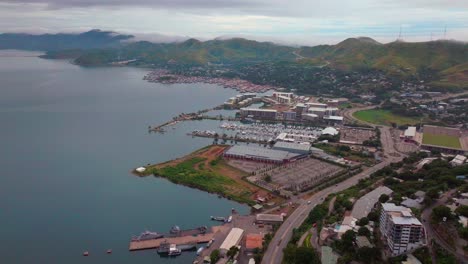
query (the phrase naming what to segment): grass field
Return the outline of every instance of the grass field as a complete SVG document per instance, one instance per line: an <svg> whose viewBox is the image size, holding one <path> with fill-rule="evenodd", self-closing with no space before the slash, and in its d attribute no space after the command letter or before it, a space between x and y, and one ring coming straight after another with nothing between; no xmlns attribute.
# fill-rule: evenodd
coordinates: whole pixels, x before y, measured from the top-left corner
<svg viewBox="0 0 468 264"><path fill-rule="evenodd" d="M165 178L174 183L179 184L209 192L219 194L227 198L240 202L250 204L254 203L253 198L254 194L259 192L259 188L241 179L247 174L227 164L221 157L225 146L216 145L201 149L182 158L159 164L149 166L145 172L141 174L134 172L136 175L143 176L153 175Z"/></svg>
<svg viewBox="0 0 468 264"><path fill-rule="evenodd" d="M420 120L415 118L396 115L392 113L388 110L374 109L364 110L355 112L353 116L362 121L374 124L381 125L391 125L391 123L395 123L399 126L408 124L409 125L413 125L419 123Z"/></svg>
<svg viewBox="0 0 468 264"><path fill-rule="evenodd" d="M439 135L427 133L423 133L423 144L442 146L452 148L461 149L461 145L458 137L454 136L444 135Z"/></svg>

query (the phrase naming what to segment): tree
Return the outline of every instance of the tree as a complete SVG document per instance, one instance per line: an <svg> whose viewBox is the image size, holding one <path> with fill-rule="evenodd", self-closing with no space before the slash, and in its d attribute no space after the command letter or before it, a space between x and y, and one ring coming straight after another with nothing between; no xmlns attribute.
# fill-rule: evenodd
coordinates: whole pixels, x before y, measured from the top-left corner
<svg viewBox="0 0 468 264"><path fill-rule="evenodd" d="M468 217L468 206L464 205L460 205L455 211L455 213L456 213L463 216Z"/></svg>
<svg viewBox="0 0 468 264"><path fill-rule="evenodd" d="M369 229L366 227L360 227L358 230L358 234L359 236L363 236L370 237L371 234Z"/></svg>
<svg viewBox="0 0 468 264"><path fill-rule="evenodd" d="M369 212L369 213L367 217L370 221L374 221L374 222L379 220L379 215L376 211L373 211Z"/></svg>
<svg viewBox="0 0 468 264"><path fill-rule="evenodd" d="M359 226L364 226L368 224L369 222L368 218L366 217L364 217L360 219L355 223Z"/></svg>
<svg viewBox="0 0 468 264"><path fill-rule="evenodd" d="M270 175L268 175L265 177L265 181L269 183L273 180L272 179Z"/></svg>
<svg viewBox="0 0 468 264"><path fill-rule="evenodd" d="M377 259L378 260L381 253L380 252L377 248L372 248L365 246L363 247L358 249L357 252L357 258L363 262L366 263L375 263Z"/></svg>
<svg viewBox="0 0 468 264"><path fill-rule="evenodd" d="M283 251L284 255L283 259L283 263L292 264L320 264L320 260L317 254L314 249L310 248L302 247L296 247L295 245L289 244L288 245Z"/></svg>
<svg viewBox="0 0 468 264"><path fill-rule="evenodd" d="M382 203L386 203L389 199L390 197L386 194L382 194L379 198L379 202Z"/></svg>
<svg viewBox="0 0 468 264"><path fill-rule="evenodd" d="M210 259L211 263L215 264L220 258L220 251L217 249L216 249L212 251L210 255Z"/></svg>
<svg viewBox="0 0 468 264"><path fill-rule="evenodd" d="M441 222L445 216L446 220L450 219L452 215L449 207L442 205L436 206L438 207L433 208L431 216L433 220Z"/></svg>
<svg viewBox="0 0 468 264"><path fill-rule="evenodd" d="M228 251L226 254L228 257L232 259L233 257L234 259L234 256L238 253L239 249L237 246L232 246Z"/></svg>

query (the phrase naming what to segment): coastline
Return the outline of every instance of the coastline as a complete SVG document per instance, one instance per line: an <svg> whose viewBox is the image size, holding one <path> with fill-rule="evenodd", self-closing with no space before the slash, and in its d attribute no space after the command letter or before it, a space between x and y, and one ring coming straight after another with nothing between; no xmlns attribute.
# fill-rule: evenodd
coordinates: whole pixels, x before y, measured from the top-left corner
<svg viewBox="0 0 468 264"><path fill-rule="evenodd" d="M259 192L265 192L260 187L253 185L243 179L248 174L240 170L231 166L224 161L221 156L227 146L225 145L209 145L193 152L180 158L146 166L144 172L139 172L135 169L131 171L135 176L142 177L146 177L152 175L159 178L163 178L175 184L178 184L210 193L244 204L251 205L255 204L254 197Z"/></svg>

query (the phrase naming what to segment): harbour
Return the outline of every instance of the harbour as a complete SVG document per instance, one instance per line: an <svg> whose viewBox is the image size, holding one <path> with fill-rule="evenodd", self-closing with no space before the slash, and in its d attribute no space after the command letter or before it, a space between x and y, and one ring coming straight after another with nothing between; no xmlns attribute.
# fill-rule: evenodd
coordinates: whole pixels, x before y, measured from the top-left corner
<svg viewBox="0 0 468 264"><path fill-rule="evenodd" d="M128 170L141 162L160 162L176 158L210 144L212 140L186 137L186 131L217 128L219 121L179 122L176 129L164 134L158 134L158 139L146 132L147 123L164 123L176 113L197 111L236 94L236 91L209 84L175 84L170 87L160 84L148 83L140 79L148 72L143 69L119 67L85 69L61 60L53 61L29 57L0 58L0 78L6 85L0 101L0 120L6 124L15 124L0 131L0 143L9 154L0 161L6 177L0 178L0 183L3 188L0 193L3 223L0 227L0 263L40 263L101 264L139 263L180 264L191 263L196 256L196 251L188 251L175 258L159 257L155 250L129 251L129 243L132 235L138 235L144 230L169 230L175 222L182 227L210 226L219 224L209 219L209 215L223 215L233 207L242 214L250 212L247 206L205 192L174 184L162 179L146 178L137 179ZM167 201L169 196L171 205L154 201ZM24 248L28 248L29 253L24 255ZM86 250L90 256L82 257ZM29 165L24 167L25 159Z"/></svg>
<svg viewBox="0 0 468 264"><path fill-rule="evenodd" d="M178 236L170 237L166 237L141 241L130 241L129 246L129 251L145 250L150 249L156 249L160 247L164 243L180 245L200 244L209 242L216 236L214 235L220 232L224 232L229 228L225 226L212 226L206 233L200 234L195 235L190 232L185 232Z"/></svg>

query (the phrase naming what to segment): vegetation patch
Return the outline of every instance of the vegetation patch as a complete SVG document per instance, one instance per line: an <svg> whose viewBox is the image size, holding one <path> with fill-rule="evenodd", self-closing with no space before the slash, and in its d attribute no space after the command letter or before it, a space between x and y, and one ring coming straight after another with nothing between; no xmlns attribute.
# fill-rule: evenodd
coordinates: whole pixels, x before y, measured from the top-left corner
<svg viewBox="0 0 468 264"><path fill-rule="evenodd" d="M233 168L222 160L221 156L225 146L214 145L199 150L180 159L175 160L155 165L149 166L145 172L141 174L135 173L141 176L153 175L157 177L165 178L174 183L198 189L212 193L216 193L225 197L242 203L253 204L253 195L259 188L248 183L241 178L245 176L245 173Z"/></svg>
<svg viewBox="0 0 468 264"><path fill-rule="evenodd" d="M354 117L362 121L374 124L381 125L392 125L394 122L397 126L406 125L414 125L419 123L420 121L419 119L411 117L407 117L399 115L393 113L389 110L377 109L371 109L369 110L364 110L354 113Z"/></svg>
<svg viewBox="0 0 468 264"><path fill-rule="evenodd" d="M452 148L461 149L461 145L458 137L457 136L443 135L424 133L423 136L423 144L442 146Z"/></svg>

